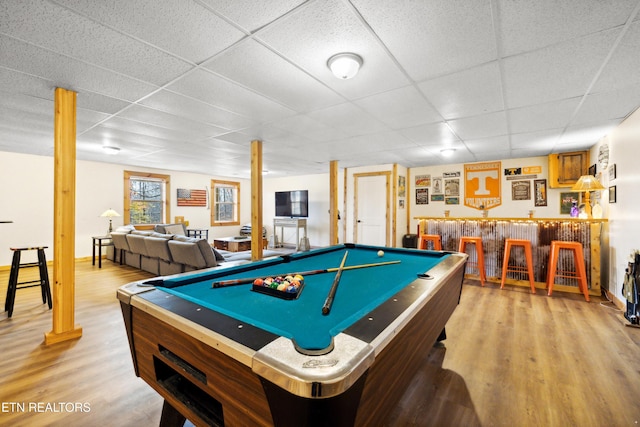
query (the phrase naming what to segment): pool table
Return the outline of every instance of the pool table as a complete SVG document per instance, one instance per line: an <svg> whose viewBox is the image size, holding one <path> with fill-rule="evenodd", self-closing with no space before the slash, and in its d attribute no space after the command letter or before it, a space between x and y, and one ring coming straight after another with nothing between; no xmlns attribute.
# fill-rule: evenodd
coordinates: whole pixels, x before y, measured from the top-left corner
<svg viewBox="0 0 640 427"><path fill-rule="evenodd" d="M182 425L187 418L197 425L362 426L379 424L393 408L435 342L443 337L445 324L459 302L467 255L458 253L344 244L255 262L163 277L124 285L116 292L121 305L136 373L165 398L160 425ZM243 278L260 278L339 267L346 251L347 256L330 312L324 315L322 309L337 272L304 275L303 289L290 300L254 291L252 283L214 288L214 282Z"/></svg>

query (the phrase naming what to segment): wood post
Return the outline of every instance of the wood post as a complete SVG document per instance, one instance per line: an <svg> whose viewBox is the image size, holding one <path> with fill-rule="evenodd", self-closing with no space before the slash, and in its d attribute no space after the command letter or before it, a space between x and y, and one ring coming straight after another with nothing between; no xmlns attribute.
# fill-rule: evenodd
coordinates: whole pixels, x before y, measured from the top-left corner
<svg viewBox="0 0 640 427"><path fill-rule="evenodd" d="M252 261L256 261L262 259L263 255L263 237L262 233L263 227L263 192L262 169L262 141L256 140L251 141L251 222L252 226L251 243L251 255Z"/></svg>
<svg viewBox="0 0 640 427"><path fill-rule="evenodd" d="M338 234L338 162L334 160L330 161L330 189L329 187L330 195L330 245L335 245L339 243Z"/></svg>
<svg viewBox="0 0 640 427"><path fill-rule="evenodd" d="M74 318L75 306L75 199L76 163L76 92L71 91L56 87L54 104L54 230L53 285L52 289L53 311L52 318L53 330L45 334L45 344L48 345L81 337L82 333L82 328L76 326Z"/></svg>

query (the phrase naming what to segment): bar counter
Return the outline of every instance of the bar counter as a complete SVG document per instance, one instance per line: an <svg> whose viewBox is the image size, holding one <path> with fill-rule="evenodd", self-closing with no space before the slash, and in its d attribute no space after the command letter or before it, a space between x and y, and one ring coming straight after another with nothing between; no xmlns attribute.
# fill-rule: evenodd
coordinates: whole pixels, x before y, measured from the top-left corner
<svg viewBox="0 0 640 427"><path fill-rule="evenodd" d="M443 217L413 217L419 221L418 234L436 234L441 236L443 251L457 251L460 236L482 237L487 280L500 283L502 274L505 239L510 238L530 240L532 247L534 278L536 288L545 289L548 269L548 261L551 241L555 240L580 242L583 246L584 260L588 278L590 295L600 295L602 279L601 273L602 255L608 253L601 251L603 231L607 223L607 219L538 218ZM554 286L554 291L580 293L575 279L557 277ZM572 251L560 251L559 270L575 271ZM506 284L516 285L529 287L528 277L526 273L515 273L509 272ZM511 250L510 265L526 266L523 252L519 247ZM468 249L470 263L477 262L475 251ZM476 270L472 269L473 277L477 277Z"/></svg>

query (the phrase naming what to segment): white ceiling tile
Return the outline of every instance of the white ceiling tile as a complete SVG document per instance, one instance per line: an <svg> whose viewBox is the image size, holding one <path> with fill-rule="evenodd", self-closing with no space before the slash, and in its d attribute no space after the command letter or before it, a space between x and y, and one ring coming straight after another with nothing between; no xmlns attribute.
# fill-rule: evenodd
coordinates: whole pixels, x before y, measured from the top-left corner
<svg viewBox="0 0 640 427"><path fill-rule="evenodd" d="M617 47L612 56L604 68L600 77L594 86L593 91L596 92L622 89L626 86L640 84L640 22L634 22L629 28Z"/></svg>
<svg viewBox="0 0 640 427"><path fill-rule="evenodd" d="M352 0L352 2L413 79L417 81L464 69L495 60L497 56L490 1L459 1L443 0L411 2L411 7L398 7L387 0Z"/></svg>
<svg viewBox="0 0 640 427"><path fill-rule="evenodd" d="M623 25L637 4L637 0L538 0L534 1L526 0L498 0L498 7L500 22L500 40L503 51L502 55L509 56L551 45Z"/></svg>
<svg viewBox="0 0 640 427"><path fill-rule="evenodd" d="M429 123L432 123L443 120L440 115L419 92L414 86L408 86L397 89L363 98L354 102L361 107L368 113L393 129L397 129Z"/></svg>
<svg viewBox="0 0 640 427"><path fill-rule="evenodd" d="M263 95L299 112L311 111L344 102L343 98L323 84L267 48L252 40L248 40L233 47L206 64L207 68Z"/></svg>
<svg viewBox="0 0 640 427"><path fill-rule="evenodd" d="M259 122L276 120L295 114L294 111L245 88L237 85L221 77L202 70L197 70L168 86L167 89L202 101L208 104L242 115L250 117Z"/></svg>
<svg viewBox="0 0 640 427"><path fill-rule="evenodd" d="M243 38L245 34L231 25L204 6L195 1L151 0L101 0L97 2L89 2L82 0L55 0L59 3L123 33L142 40L174 55L198 64Z"/></svg>
<svg viewBox="0 0 640 427"><path fill-rule="evenodd" d="M201 123L182 117L150 108L138 105L134 105L118 114L116 117L139 122L145 125L155 126L155 127L174 131L183 135L183 138L190 140L196 140L215 136L226 132L226 130L209 124Z"/></svg>
<svg viewBox="0 0 640 427"><path fill-rule="evenodd" d="M325 124L333 126L343 131L352 136L368 134L387 131L388 127L360 109L360 108L349 103L342 104L311 112L308 116Z"/></svg>
<svg viewBox="0 0 640 427"><path fill-rule="evenodd" d="M548 155L557 143L562 132L562 129L552 129L554 130L549 130L519 134L513 134L511 137L511 147L513 151L520 150L524 150L533 147L540 148L542 151L546 150Z"/></svg>
<svg viewBox="0 0 640 427"><path fill-rule="evenodd" d="M590 123L586 125L579 125L568 127L557 142L558 145L565 146L569 144L573 146L582 147L581 149L585 149L595 145L598 141L610 133L620 121L618 120L612 120L608 121L604 120L597 123Z"/></svg>
<svg viewBox="0 0 640 427"><path fill-rule="evenodd" d="M597 72L603 63L620 30L601 32L600 33L558 44L536 51L507 58L504 61L505 98L508 108L513 108L583 95L587 91Z"/></svg>
<svg viewBox="0 0 640 427"><path fill-rule="evenodd" d="M337 128L323 123L306 115L299 114L301 115L291 116L271 123L272 125L277 127L305 137L313 141L323 141L339 139L343 139L347 137L347 133Z"/></svg>
<svg viewBox="0 0 640 427"><path fill-rule="evenodd" d="M464 144L470 152L477 154L485 153L504 152L508 152L510 149L509 136L503 135L499 136L486 138L465 140Z"/></svg>
<svg viewBox="0 0 640 427"><path fill-rule="evenodd" d="M201 0L212 8L249 32L253 32L272 22L304 2L306 0L271 0L263 2L257 2L254 0Z"/></svg>
<svg viewBox="0 0 640 427"><path fill-rule="evenodd" d="M585 99L581 107L571 123L575 125L596 122L606 119L623 119L632 111L640 105L640 82L639 84L627 86L621 89L608 92L602 92L589 94Z"/></svg>
<svg viewBox="0 0 640 427"><path fill-rule="evenodd" d="M527 133L550 129L563 128L569 124L582 98L577 97L558 101L535 105L509 110L507 115L509 120L510 131L514 133Z"/></svg>
<svg viewBox="0 0 640 427"><path fill-rule="evenodd" d="M444 118L448 120L468 116L476 115L503 110L504 106L502 94L499 64L495 61L477 67L422 82L418 86Z"/></svg>
<svg viewBox="0 0 640 427"><path fill-rule="evenodd" d="M326 0L318 2L310 2L307 7L302 8L260 32L258 37L275 50L330 87L339 92L348 99L360 98L373 94L404 86L409 83L401 71L370 32L363 26L361 20L342 0ZM328 59L336 53L350 52L360 55L363 59L363 64L359 72L354 78L347 80L338 79L332 75L327 65Z"/></svg>
<svg viewBox="0 0 640 427"><path fill-rule="evenodd" d="M443 122L436 123L407 128L400 131L401 134L420 145L426 145L430 146L456 142L460 139L454 134L449 126Z"/></svg>
<svg viewBox="0 0 640 427"><path fill-rule="evenodd" d="M0 34L0 51L5 59L2 64L11 70L39 77L52 83L51 92L56 87L61 87L79 92L86 90L119 99L134 101L145 95L158 87L113 72L66 57L55 54L47 50L4 36ZM9 57L10 61L5 62Z"/></svg>
<svg viewBox="0 0 640 427"><path fill-rule="evenodd" d="M11 33L13 37L90 64L96 65L154 84L163 85L192 68L188 63L130 37L124 35L52 3L35 0L5 3L7 8L4 15L0 15L0 28Z"/></svg>
<svg viewBox="0 0 640 427"><path fill-rule="evenodd" d="M141 101L140 104L178 116L184 117L193 120L214 125L221 128L226 127L229 129L240 129L254 125L256 122L249 118L206 103L196 99L191 98L172 92L165 90L161 90L148 97Z"/></svg>
<svg viewBox="0 0 640 427"><path fill-rule="evenodd" d="M464 140L471 139L477 139L505 135L507 134L506 114L501 110L500 112L491 113L472 117L468 117L456 120L451 120L449 124L457 136Z"/></svg>

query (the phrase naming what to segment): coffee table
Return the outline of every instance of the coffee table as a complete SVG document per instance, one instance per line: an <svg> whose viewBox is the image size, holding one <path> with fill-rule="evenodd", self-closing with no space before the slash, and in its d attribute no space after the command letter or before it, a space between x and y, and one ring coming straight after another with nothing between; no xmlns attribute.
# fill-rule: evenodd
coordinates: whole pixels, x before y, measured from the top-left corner
<svg viewBox="0 0 640 427"><path fill-rule="evenodd" d="M213 245L216 249L225 250L232 252L235 252L251 250L251 237L225 237L213 239ZM262 238L263 245L263 249L267 248L267 239Z"/></svg>

